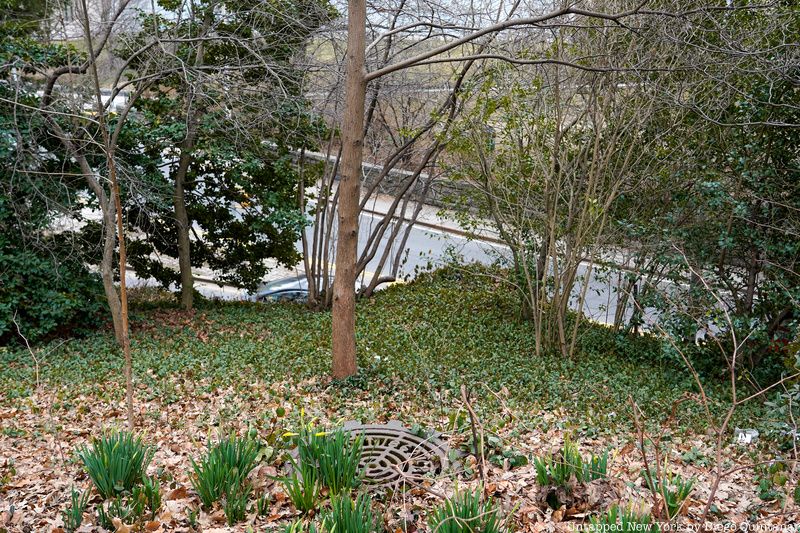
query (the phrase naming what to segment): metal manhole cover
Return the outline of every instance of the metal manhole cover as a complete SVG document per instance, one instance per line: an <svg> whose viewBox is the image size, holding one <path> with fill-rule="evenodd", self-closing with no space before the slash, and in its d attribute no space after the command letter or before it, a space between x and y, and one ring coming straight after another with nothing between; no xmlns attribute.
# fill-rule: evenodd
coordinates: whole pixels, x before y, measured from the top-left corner
<svg viewBox="0 0 800 533"><path fill-rule="evenodd" d="M385 424L364 425L357 422L344 423L344 429L352 433L363 435L364 439L361 465L365 473L364 483L372 488L398 486L409 481L418 482L427 475L435 475L444 471L448 465L448 446L434 434L428 437L420 437L396 421Z"/></svg>

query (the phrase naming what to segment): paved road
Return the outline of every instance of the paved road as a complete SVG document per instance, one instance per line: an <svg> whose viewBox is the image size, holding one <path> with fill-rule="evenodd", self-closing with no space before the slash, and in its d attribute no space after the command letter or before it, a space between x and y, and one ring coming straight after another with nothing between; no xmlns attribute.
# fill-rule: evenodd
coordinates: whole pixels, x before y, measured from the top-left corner
<svg viewBox="0 0 800 533"><path fill-rule="evenodd" d="M399 275L412 278L417 271L442 266L447 262L449 257L459 257L464 263L474 263L490 264L496 261L508 261L510 255L507 246L494 242L470 240L459 234L423 226L414 226L404 250L392 249L392 260L398 252L406 257ZM616 294L613 289L616 285L617 273L600 272L594 267L584 303L584 313L592 319L606 323L613 322L616 309ZM359 244L359 251L363 250L372 229L383 217L364 213L360 219ZM369 262L366 271L374 272L381 256L377 253L375 258ZM573 308L577 308L581 287L577 285L573 291ZM589 266L584 264L580 267L579 276L585 276ZM388 239L384 237L380 250L386 249Z"/></svg>
<svg viewBox="0 0 800 533"><path fill-rule="evenodd" d="M453 257L457 257L466 263L490 264L497 261L507 261L509 256L508 248L495 242L470 240L460 234L449 232L446 228L436 229L425 226L414 226L405 247L402 251L395 244L390 261L399 253L404 257L400 273L402 277L414 278L415 273L436 268L444 265ZM612 322L616 307L612 276L593 271L584 306L584 313L592 319L602 322ZM209 279L213 274L196 274L200 279L196 283L197 290L208 297L234 300L247 298L247 292L231 287L225 286L221 287ZM382 216L365 213L360 218L359 251L364 249L371 230L380 220ZM270 273L269 280L298 275L302 274L302 263L292 269L276 268ZM379 261L380 255L387 245L388 238L384 236L378 254L369 262L366 271L370 273L374 272ZM130 286L140 286L154 283L138 278L133 271L129 271L128 278ZM573 293L574 298L573 307L577 306L580 287L576 287ZM587 269L586 265L582 265L580 274L584 276ZM309 239L313 232L313 228L308 228ZM302 249L301 243L297 242L298 250Z"/></svg>

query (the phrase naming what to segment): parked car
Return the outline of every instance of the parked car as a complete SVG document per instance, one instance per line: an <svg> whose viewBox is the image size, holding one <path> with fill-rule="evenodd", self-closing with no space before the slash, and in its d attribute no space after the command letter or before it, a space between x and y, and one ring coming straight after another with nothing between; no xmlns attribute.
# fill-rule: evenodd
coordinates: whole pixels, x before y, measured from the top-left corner
<svg viewBox="0 0 800 533"><path fill-rule="evenodd" d="M270 282L263 285L249 298L253 301L260 302L292 302L305 303L308 299L308 282L305 275L286 278ZM376 287L376 290L380 290L400 281L394 282L383 282ZM356 288L360 288L360 283Z"/></svg>
<svg viewBox="0 0 800 533"><path fill-rule="evenodd" d="M286 278L270 282L265 284L256 291L251 297L253 301L262 302L297 302L302 303L307 301L308 297L308 282L305 276L299 276Z"/></svg>

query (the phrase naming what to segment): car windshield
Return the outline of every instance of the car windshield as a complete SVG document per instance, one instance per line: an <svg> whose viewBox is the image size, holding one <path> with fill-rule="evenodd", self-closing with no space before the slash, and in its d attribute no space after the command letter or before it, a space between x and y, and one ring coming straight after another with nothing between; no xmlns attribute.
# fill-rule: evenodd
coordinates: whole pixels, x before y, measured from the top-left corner
<svg viewBox="0 0 800 533"><path fill-rule="evenodd" d="M267 283L261 287L258 292L260 293L273 292L288 290L307 290L308 283L305 277L297 277L287 278Z"/></svg>

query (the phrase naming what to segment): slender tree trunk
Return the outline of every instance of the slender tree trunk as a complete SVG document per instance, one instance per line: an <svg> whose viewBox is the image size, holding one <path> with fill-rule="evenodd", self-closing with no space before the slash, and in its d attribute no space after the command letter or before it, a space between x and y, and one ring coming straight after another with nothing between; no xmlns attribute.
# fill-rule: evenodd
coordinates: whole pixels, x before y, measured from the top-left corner
<svg viewBox="0 0 800 533"><path fill-rule="evenodd" d="M744 313L748 314L752 313L755 294L757 286L758 276L760 263L759 258L759 252L754 246L751 251L751 255L747 270L747 276L746 287L743 305L743 309Z"/></svg>
<svg viewBox="0 0 800 533"><path fill-rule="evenodd" d="M129 431L134 431L134 408L132 374L132 358L129 331L128 308L126 278L126 243L119 182L117 178L116 168L113 153L108 159L109 176L113 190L113 197L116 210L116 229L118 237L120 274L120 314L122 326L122 344L125 366L127 421Z"/></svg>
<svg viewBox="0 0 800 533"><path fill-rule="evenodd" d="M122 305L114 281L114 267L113 263L115 252L117 238L114 218L112 209L113 205L106 204L102 209L103 215L103 225L104 239L103 252L100 265L100 272L108 305L112 316L112 320L116 339L121 345L124 341L124 331L122 317Z"/></svg>
<svg viewBox="0 0 800 533"><path fill-rule="evenodd" d="M190 224L186 207L184 185L188 167L191 161L191 151L193 144L194 133L187 133L187 137L182 146L178 167L174 179L175 184L173 197L178 245L178 255L181 286L181 305L183 309L190 310L193 306L193 276L191 262L191 245L189 236Z"/></svg>
<svg viewBox="0 0 800 533"><path fill-rule="evenodd" d="M67 134L60 127L57 122L49 120L54 131L67 149L77 161L88 185L97 198L101 209L103 221L103 251L99 267L104 290L111 315L116 339L121 346L123 339L122 306L114 281L114 259L117 237L115 223L113 199L109 199L98 177L85 156L79 152Z"/></svg>
<svg viewBox="0 0 800 533"><path fill-rule="evenodd" d="M134 415L132 369L132 358L129 333L128 310L126 278L126 245L120 188L115 161L115 146L112 142L106 122L106 111L103 106L99 75L97 69L96 53L94 47L88 15L86 0L82 0L83 16L85 42L89 53L91 72L94 85L98 125L101 132L111 190L112 199L116 217L111 215L111 206L107 204L104 215L106 238L103 262L103 270L107 269L110 262L106 257L110 241L115 240L108 234L116 232L119 254L120 296L118 300L109 298L109 303L119 301L119 320L122 331L117 330L117 318L112 308L112 316L114 316L117 339L121 341L124 358L124 369L126 388L127 426L130 432L134 429ZM107 272L103 272L104 278ZM113 258L113 247L111 251ZM84 157L84 162L88 164Z"/></svg>
<svg viewBox="0 0 800 533"><path fill-rule="evenodd" d="M69 152L77 160L88 186L96 196L101 209L103 220L103 251L99 267L104 290L112 319L116 340L122 345L124 337L123 333L122 306L115 284L114 275L114 258L117 239L117 232L115 224L114 207L113 199L109 199L94 170L90 165L85 155L81 154L66 132L59 126L57 122L48 117L48 121L56 134Z"/></svg>
<svg viewBox="0 0 800 533"><path fill-rule="evenodd" d="M186 135L182 143L178 166L174 178L174 187L173 202L178 244L178 257L181 287L181 305L183 309L190 310L193 306L194 281L191 262L191 243L189 235L191 225L186 207L185 196L185 185L187 173L192 160L192 153L196 140L199 123L202 113L195 101L196 97L196 88L190 81L187 103L187 130ZM194 60L194 67L202 65L204 61L204 46L202 40L198 45ZM206 33L211 23L211 15L206 15L202 34Z"/></svg>
<svg viewBox="0 0 800 533"><path fill-rule="evenodd" d="M333 291L332 321L333 377L339 380L357 373L355 327L355 294L361 173L363 148L363 133L366 95L365 60L366 0L350 0L348 4L348 40L346 56L345 105L343 127L342 175L338 190L340 195L335 272Z"/></svg>

